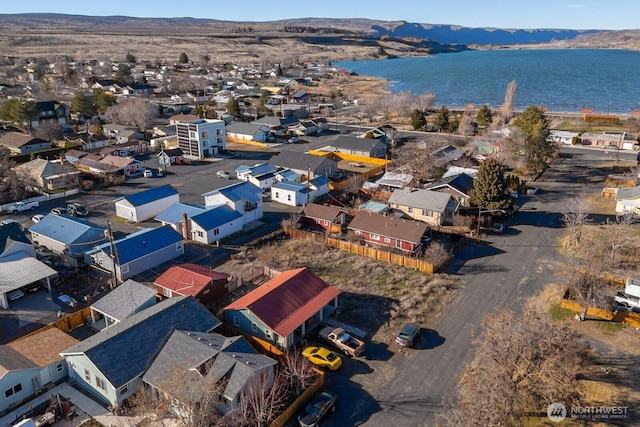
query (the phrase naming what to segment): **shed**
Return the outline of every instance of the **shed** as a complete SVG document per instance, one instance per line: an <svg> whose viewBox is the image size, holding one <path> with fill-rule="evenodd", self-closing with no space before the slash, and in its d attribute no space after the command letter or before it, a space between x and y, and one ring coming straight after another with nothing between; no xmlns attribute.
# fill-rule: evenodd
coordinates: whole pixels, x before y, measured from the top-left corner
<svg viewBox="0 0 640 427"><path fill-rule="evenodd" d="M126 196L120 198L115 201L116 215L121 218L134 222L141 222L154 217L159 214L173 204L179 202L179 192L169 185L164 185Z"/></svg>
<svg viewBox="0 0 640 427"><path fill-rule="evenodd" d="M228 293L229 274L214 271L211 267L188 263L177 266L173 266L168 269L153 282L158 293L166 297L172 298L180 296L192 296L202 304L208 304Z"/></svg>

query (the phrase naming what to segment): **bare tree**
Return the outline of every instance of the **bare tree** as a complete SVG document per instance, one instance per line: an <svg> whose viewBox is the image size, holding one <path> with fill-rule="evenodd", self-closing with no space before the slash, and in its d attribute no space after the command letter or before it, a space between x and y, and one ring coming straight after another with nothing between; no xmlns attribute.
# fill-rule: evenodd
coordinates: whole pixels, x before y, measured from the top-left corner
<svg viewBox="0 0 640 427"><path fill-rule="evenodd" d="M517 84L515 80L513 80L508 83L503 104L501 110L501 117L503 124L507 124L510 120L513 114L514 108L517 89Z"/></svg>
<svg viewBox="0 0 640 427"><path fill-rule="evenodd" d="M64 130L59 122L55 120L47 120L40 122L34 132L35 136L44 140L49 141L57 141L62 140L64 134Z"/></svg>
<svg viewBox="0 0 640 427"><path fill-rule="evenodd" d="M107 119L119 124L126 125L135 126L141 131L145 131L149 126L153 118L157 117L159 111L149 101L141 98L125 99L110 107L108 107L105 113Z"/></svg>
<svg viewBox="0 0 640 427"><path fill-rule="evenodd" d="M238 406L231 414L232 424L240 426L252 426L261 427L268 426L284 409L289 397L286 391L287 381L286 375L278 370L272 378L266 370L251 379L241 393Z"/></svg>
<svg viewBox="0 0 640 427"><path fill-rule="evenodd" d="M348 183L346 188L347 192L353 195L358 195L365 181L364 175L357 173L353 173L348 179Z"/></svg>
<svg viewBox="0 0 640 427"><path fill-rule="evenodd" d="M576 197L571 199L567 203L566 208L562 213L562 220L568 228L571 236L571 244L579 246L582 235L582 228L590 223L589 216L589 204L582 198Z"/></svg>
<svg viewBox="0 0 640 427"><path fill-rule="evenodd" d="M416 108L420 110L425 112L435 104L435 95L428 91L426 91L422 94L417 96L414 100Z"/></svg>
<svg viewBox="0 0 640 427"><path fill-rule="evenodd" d="M477 126L471 113L469 110L465 110L458 126L458 132L462 135L466 137L472 136L476 133Z"/></svg>
<svg viewBox="0 0 640 427"><path fill-rule="evenodd" d="M294 348L286 351L281 361L282 365L281 369L283 374L288 380L288 386L292 391L295 396L301 395L299 394L311 385L318 375L310 361L302 355L299 349Z"/></svg>
<svg viewBox="0 0 640 427"><path fill-rule="evenodd" d="M521 426L530 418L532 409L543 408L554 402L559 401L569 405L580 403L582 397L579 392L578 373L592 361L588 348L571 330L567 324L549 323L546 314L537 312L533 307L527 307L521 315L507 309L502 312L488 315L483 322L484 329L476 347L474 360L466 367L461 377L458 392L458 400L454 406L447 407L442 415L448 425L461 425L456 422L464 418L466 426Z"/></svg>
<svg viewBox="0 0 640 427"><path fill-rule="evenodd" d="M442 244L438 242L431 242L427 247L424 252L424 259L431 263L433 266L433 270L436 271L448 263L451 258L451 254L449 250Z"/></svg>

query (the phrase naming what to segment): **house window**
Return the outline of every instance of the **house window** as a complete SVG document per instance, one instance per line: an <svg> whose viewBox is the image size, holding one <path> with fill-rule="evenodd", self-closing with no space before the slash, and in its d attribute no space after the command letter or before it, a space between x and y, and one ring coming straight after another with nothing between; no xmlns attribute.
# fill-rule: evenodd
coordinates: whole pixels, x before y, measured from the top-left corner
<svg viewBox="0 0 640 427"><path fill-rule="evenodd" d="M279 199L279 193L277 190L275 193L275 198L278 199Z"/></svg>
<svg viewBox="0 0 640 427"><path fill-rule="evenodd" d="M6 390L5 391L5 398L8 398L15 394L20 393L18 392L22 391L22 385L23 384L19 383L18 384Z"/></svg>
<svg viewBox="0 0 640 427"><path fill-rule="evenodd" d="M408 209L408 213L413 213L413 207L409 206Z"/></svg>
<svg viewBox="0 0 640 427"><path fill-rule="evenodd" d="M189 131L189 138L192 139L197 139L197 133L194 131Z"/></svg>
<svg viewBox="0 0 640 427"><path fill-rule="evenodd" d="M422 215L424 216L433 217L435 212L427 209L423 209L422 211Z"/></svg>
<svg viewBox="0 0 640 427"><path fill-rule="evenodd" d="M213 231L214 236L219 235L219 228L215 228Z"/></svg>
<svg viewBox="0 0 640 427"><path fill-rule="evenodd" d="M386 243L390 243L391 241L391 239L386 237L384 239L385 244Z"/></svg>
<svg viewBox="0 0 640 427"><path fill-rule="evenodd" d="M222 129L217 129L216 132L217 135L222 135Z"/></svg>
<svg viewBox="0 0 640 427"><path fill-rule="evenodd" d="M326 221L323 221L324 226L329 226L330 222L325 220Z"/></svg>
<svg viewBox="0 0 640 427"><path fill-rule="evenodd" d="M183 246L182 242L180 242L176 244L176 250L178 251L183 250Z"/></svg>
<svg viewBox="0 0 640 427"><path fill-rule="evenodd" d="M201 134L203 139L209 138L208 137L208 131L203 131Z"/></svg>
<svg viewBox="0 0 640 427"><path fill-rule="evenodd" d="M221 143L223 142L221 137L218 137L217 139L217 143L219 144L223 144Z"/></svg>
<svg viewBox="0 0 640 427"><path fill-rule="evenodd" d="M84 376L85 380L89 383L91 383L91 378L90 371L87 369L85 369L84 372Z"/></svg>
<svg viewBox="0 0 640 427"><path fill-rule="evenodd" d="M252 331L256 332L258 331L258 327L256 323L252 323Z"/></svg>
<svg viewBox="0 0 640 427"><path fill-rule="evenodd" d="M272 334L270 329L265 329L265 337L269 339L272 339Z"/></svg>
<svg viewBox="0 0 640 427"><path fill-rule="evenodd" d="M202 231L198 230L197 233L198 237L203 237L204 235L204 233Z"/></svg>
<svg viewBox="0 0 640 427"><path fill-rule="evenodd" d="M63 365L61 364L57 364L56 367L57 372L60 373L63 371Z"/></svg>
<svg viewBox="0 0 640 427"><path fill-rule="evenodd" d="M370 234L370 238L373 240L375 240L379 241L380 239L380 235L374 234Z"/></svg>
<svg viewBox="0 0 640 427"><path fill-rule="evenodd" d="M95 378L97 387L103 390L104 391L106 391L106 384L105 380L97 376Z"/></svg>
<svg viewBox="0 0 640 427"><path fill-rule="evenodd" d="M236 316L234 316L233 319L234 326L240 327L238 326L240 326L240 322L238 317Z"/></svg>
<svg viewBox="0 0 640 427"><path fill-rule="evenodd" d="M355 233L356 235L360 236L361 235L361 231L360 230L356 230Z"/></svg>
<svg viewBox="0 0 640 427"><path fill-rule="evenodd" d="M291 201L291 196L289 193L287 196L287 201Z"/></svg>
<svg viewBox="0 0 640 427"><path fill-rule="evenodd" d="M122 386L118 391L121 396L129 392L129 388L127 383L126 385Z"/></svg>

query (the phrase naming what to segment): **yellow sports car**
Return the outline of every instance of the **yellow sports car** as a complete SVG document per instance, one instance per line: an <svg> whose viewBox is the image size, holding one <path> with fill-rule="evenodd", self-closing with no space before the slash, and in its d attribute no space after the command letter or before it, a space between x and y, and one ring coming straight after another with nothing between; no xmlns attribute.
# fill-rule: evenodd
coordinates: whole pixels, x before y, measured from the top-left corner
<svg viewBox="0 0 640 427"><path fill-rule="evenodd" d="M337 355L333 352L325 348L321 347L308 347L303 350L302 354L306 357L313 363L321 367L327 368L333 371L337 370L342 364L342 359Z"/></svg>

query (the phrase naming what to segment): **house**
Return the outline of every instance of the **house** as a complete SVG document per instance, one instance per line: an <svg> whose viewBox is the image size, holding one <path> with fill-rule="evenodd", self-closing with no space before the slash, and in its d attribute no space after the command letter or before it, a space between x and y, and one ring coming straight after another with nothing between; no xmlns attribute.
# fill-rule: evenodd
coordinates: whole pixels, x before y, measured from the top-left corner
<svg viewBox="0 0 640 427"><path fill-rule="evenodd" d="M33 244L37 246L46 248L56 254L64 255L72 258L82 256L83 253L105 242L106 242L105 227L92 223L85 219L64 215L47 214L37 223L32 225L29 230Z"/></svg>
<svg viewBox="0 0 640 427"><path fill-rule="evenodd" d="M155 290L131 279L128 280L116 287L90 306L90 324L92 328L99 331L112 326L118 323L132 315L156 304L156 294Z"/></svg>
<svg viewBox="0 0 640 427"><path fill-rule="evenodd" d="M317 177L302 183L284 182L280 182L271 186L271 200L277 202L292 206L300 206L317 200L323 196L329 193L328 179L324 176L317 176Z"/></svg>
<svg viewBox="0 0 640 427"><path fill-rule="evenodd" d="M243 215L243 225L253 221L261 219L263 215L262 204L262 196L263 190L254 185L249 182L239 182L225 187L202 194L205 199L205 206L216 206L224 204L239 212Z"/></svg>
<svg viewBox="0 0 640 427"><path fill-rule="evenodd" d="M338 162L331 158L324 156L319 156L306 153L302 153L289 151L282 151L270 159L269 163L277 167L291 170L305 177L313 178L321 175L328 176L338 169Z"/></svg>
<svg viewBox="0 0 640 427"><path fill-rule="evenodd" d="M445 145L436 149L431 152L431 157L436 165L445 165L460 158L464 156L464 152L451 145Z"/></svg>
<svg viewBox="0 0 640 427"><path fill-rule="evenodd" d="M11 222L4 225L0 225L0 263L3 258L19 253L23 253L28 256L35 257L36 255L35 249L32 243L27 237L23 228L16 222Z"/></svg>
<svg viewBox="0 0 640 427"><path fill-rule="evenodd" d="M70 149L64 153L64 158L67 162L71 163L75 163L76 162L81 158L89 154L81 150L75 149Z"/></svg>
<svg viewBox="0 0 640 427"><path fill-rule="evenodd" d="M206 158L219 155L226 150L226 138L225 123L223 120L211 119L202 119L198 118L190 121L181 121L176 123L176 129L178 144L184 155L190 158Z"/></svg>
<svg viewBox="0 0 640 427"><path fill-rule="evenodd" d="M43 122L49 120L53 120L62 125L68 124L68 113L66 107L62 104L56 101L43 101L35 103L35 115L31 121L31 128L37 128Z"/></svg>
<svg viewBox="0 0 640 427"><path fill-rule="evenodd" d="M270 135L281 136L285 136L289 134L289 126L294 126L298 123L299 119L293 115L287 117L269 116L265 116L257 119L251 122L251 123L270 127L269 128Z"/></svg>
<svg viewBox="0 0 640 427"><path fill-rule="evenodd" d="M116 199L115 203L116 215L121 218L134 222L140 222L145 221L159 214L173 204L179 202L179 194L174 188L169 185L156 187Z"/></svg>
<svg viewBox="0 0 640 427"><path fill-rule="evenodd" d="M289 126L289 130L290 134L294 135L301 136L315 135L320 133L321 131L320 127L313 121L309 120L303 120L294 125Z"/></svg>
<svg viewBox="0 0 640 427"><path fill-rule="evenodd" d="M46 287L47 291L51 292L51 280L57 276L58 272L34 257L21 252L17 252L0 259L0 308L9 309L9 301L22 297L26 291L42 286Z"/></svg>
<svg viewBox="0 0 640 427"><path fill-rule="evenodd" d="M620 213L631 212L640 213L640 186L636 186L631 188L621 188L617 189L616 196L616 205L615 209L616 213Z"/></svg>
<svg viewBox="0 0 640 427"><path fill-rule="evenodd" d="M340 232L343 226L346 222L346 216L348 212L345 210L336 206L332 206L313 203L307 203L302 212L305 218L325 229L331 232Z"/></svg>
<svg viewBox="0 0 640 427"><path fill-rule="evenodd" d="M188 384L188 389L197 390L217 384L221 389L221 401L218 408L222 413L226 413L238 407L240 397L248 388L260 381L261 386L268 387L272 384L277 361L254 350L243 336L228 337L212 332L196 332L189 330L174 330L152 362L142 379L154 392L172 396L176 387L175 380Z"/></svg>
<svg viewBox="0 0 640 427"><path fill-rule="evenodd" d="M237 178L243 181L249 181L250 177L267 173L273 173L277 171L277 168L272 165L268 163L263 163L250 166L242 165L235 169L236 174Z"/></svg>
<svg viewBox="0 0 640 427"><path fill-rule="evenodd" d="M339 135L325 150L335 152L374 158L384 158L387 152L387 145L379 139L358 138L345 135Z"/></svg>
<svg viewBox="0 0 640 427"><path fill-rule="evenodd" d="M125 144L134 141L144 139L144 135L140 132L137 127L133 126L129 126L112 123L107 123L102 126L104 134L111 140L118 144Z"/></svg>
<svg viewBox="0 0 640 427"><path fill-rule="evenodd" d="M432 226L449 225L453 225L453 218L459 204L450 194L431 190L421 189L415 189L408 187L404 190L398 190L394 191L388 201L391 208L399 210L412 219L423 221Z"/></svg>
<svg viewBox="0 0 640 427"><path fill-rule="evenodd" d="M51 142L28 135L16 132L10 132L0 136L0 146L1 146L7 149L13 154L28 154L50 149L52 146Z"/></svg>
<svg viewBox="0 0 640 427"><path fill-rule="evenodd" d="M126 181L126 177L122 168L106 163L100 163L101 157L91 154L87 154L73 163L76 168L82 171L95 176L103 180L106 185L111 185L124 184Z"/></svg>
<svg viewBox="0 0 640 427"><path fill-rule="evenodd" d="M210 267L188 263L170 267L165 272L155 279L154 284L158 294L165 296L163 297L174 298L180 296L192 296L202 304L206 305L227 294L228 290L229 275L225 273L217 272Z"/></svg>
<svg viewBox="0 0 640 427"><path fill-rule="evenodd" d="M193 205L182 203L174 203L155 217L154 220L158 221L163 225L170 225L174 230L182 235L186 239L190 239L190 233L187 231L190 229L188 219L205 211L207 209L203 206Z"/></svg>
<svg viewBox="0 0 640 427"><path fill-rule="evenodd" d="M574 140L575 139L576 143L580 133L576 132L557 130L550 130L550 134L549 139L553 142L562 144L569 145L573 144Z"/></svg>
<svg viewBox="0 0 640 427"><path fill-rule="evenodd" d="M217 206L210 206L202 212L190 217L189 225L190 233L190 239L203 244L210 244L223 239L242 230L244 223L243 214L227 205L221 205Z"/></svg>
<svg viewBox="0 0 640 427"><path fill-rule="evenodd" d="M423 237L430 227L423 222L399 218L392 215L386 216L370 211L359 211L348 226L348 230L352 232L355 236L362 238L366 243L384 247L401 251L409 255L415 255L418 251L422 249L423 241Z"/></svg>
<svg viewBox="0 0 640 427"><path fill-rule="evenodd" d="M393 189L402 189L411 184L413 180L413 175L409 174L405 174L396 172L385 172L382 177L375 181L379 190L384 191L393 191Z"/></svg>
<svg viewBox="0 0 640 427"><path fill-rule="evenodd" d="M301 182L301 174L298 173L289 169L280 169L275 174L275 180L278 182L297 182L297 183Z"/></svg>
<svg viewBox="0 0 640 427"><path fill-rule="evenodd" d="M69 367L69 377L77 385L90 393L101 402L115 408L120 407L126 399L136 392L142 381L142 377L174 330L185 330L197 332L211 332L222 323L192 297L179 297L162 301L138 313L132 315L73 346L68 348L60 353L65 359Z"/></svg>
<svg viewBox="0 0 640 427"><path fill-rule="evenodd" d="M226 126L226 132L230 140L236 142L250 141L265 142L270 139L270 128L265 125L252 123L238 122L233 122Z"/></svg>
<svg viewBox="0 0 640 427"><path fill-rule="evenodd" d="M4 392L0 398L0 414L3 414L27 401L68 377L68 366L59 353L65 349L78 343L76 339L54 327L39 331L5 345L0 345L0 389Z"/></svg>
<svg viewBox="0 0 640 427"><path fill-rule="evenodd" d="M461 173L456 175L452 175L445 178L442 178L430 184L428 184L426 188L433 191L437 191L450 194L455 201L461 206L468 207L470 206L469 197L469 192L473 186L474 178L464 173Z"/></svg>
<svg viewBox="0 0 640 427"><path fill-rule="evenodd" d="M124 175L129 177L138 176L143 173L145 168L142 162L134 158L130 157L124 157L112 155L107 155L100 160L99 161L100 163L112 166L118 170L123 171Z"/></svg>
<svg viewBox="0 0 640 427"><path fill-rule="evenodd" d="M162 165L167 166L175 164L180 164L184 163L184 158L182 150L179 148L172 148L168 149L164 149L157 155L159 164Z"/></svg>
<svg viewBox="0 0 640 427"><path fill-rule="evenodd" d="M254 336L272 343L281 349L288 349L297 343L336 310L340 291L336 288L328 284L306 267L283 272L238 299L224 308L224 318L226 322L244 333Z"/></svg>
<svg viewBox="0 0 640 427"><path fill-rule="evenodd" d="M122 87L122 95L139 96L148 96L153 95L154 89L158 88L156 86L142 83L132 83Z"/></svg>
<svg viewBox="0 0 640 427"><path fill-rule="evenodd" d="M85 261L91 264L96 268L103 271L116 274L117 280L122 281L184 254L184 248L181 235L176 232L169 226L163 226L159 228L149 228L127 235L120 239L103 244L92 250L85 252Z"/></svg>

